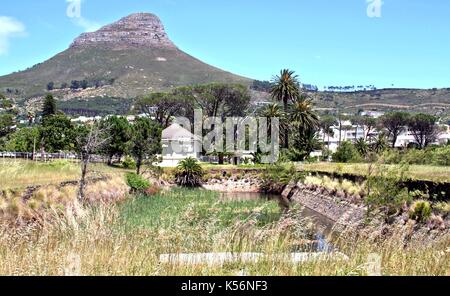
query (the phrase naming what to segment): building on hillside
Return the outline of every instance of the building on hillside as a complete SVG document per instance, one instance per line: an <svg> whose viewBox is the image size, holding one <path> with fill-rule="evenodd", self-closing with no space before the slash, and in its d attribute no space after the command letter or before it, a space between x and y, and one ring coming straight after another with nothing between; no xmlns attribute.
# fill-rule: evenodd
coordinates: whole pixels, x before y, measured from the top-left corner
<svg viewBox="0 0 450 296"><path fill-rule="evenodd" d="M194 158L199 160L201 155L202 149L202 143L201 139L190 132L181 126L177 124L173 124L162 132L162 163L159 165L162 167L176 167L180 161L190 157Z"/></svg>

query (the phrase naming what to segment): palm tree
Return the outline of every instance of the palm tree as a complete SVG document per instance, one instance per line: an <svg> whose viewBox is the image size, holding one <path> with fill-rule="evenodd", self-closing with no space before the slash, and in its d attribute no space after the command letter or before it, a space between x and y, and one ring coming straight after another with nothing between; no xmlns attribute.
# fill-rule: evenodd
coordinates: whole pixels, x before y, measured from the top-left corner
<svg viewBox="0 0 450 296"><path fill-rule="evenodd" d="M361 139L356 140L354 145L357 150L362 157L366 158L369 152L369 145L363 138L359 138Z"/></svg>
<svg viewBox="0 0 450 296"><path fill-rule="evenodd" d="M278 101L283 102L284 108L284 112L287 113L288 111L288 105L289 101L292 101L299 97L300 93L300 89L299 84L298 77L295 72L287 69L281 71L279 76L274 76L272 80L273 86L271 92L272 98ZM286 128L284 132L285 136L284 141L284 145L286 149L289 145L288 134L288 129Z"/></svg>
<svg viewBox="0 0 450 296"><path fill-rule="evenodd" d="M305 131L317 129L319 126L319 120L318 116L312 109L312 101L301 95L294 103L291 108L290 119L293 124L297 127L300 137L305 133Z"/></svg>
<svg viewBox="0 0 450 296"><path fill-rule="evenodd" d="M204 172L202 168L195 158L190 157L181 161L177 167L177 171L175 175L176 182L179 186L186 187L199 187L201 184L201 180L204 174Z"/></svg>

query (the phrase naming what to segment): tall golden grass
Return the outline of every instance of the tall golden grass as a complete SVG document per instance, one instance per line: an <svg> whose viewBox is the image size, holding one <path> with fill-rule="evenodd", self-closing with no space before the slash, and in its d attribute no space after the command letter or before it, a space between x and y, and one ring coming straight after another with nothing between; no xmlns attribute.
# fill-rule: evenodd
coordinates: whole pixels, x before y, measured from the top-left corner
<svg viewBox="0 0 450 296"><path fill-rule="evenodd" d="M222 266L167 264L159 263L159 255L166 253L205 252L262 252L266 254L278 254L292 252L294 247L311 238L312 230L310 221L299 216L297 210L286 213L277 212L276 203L268 201L251 203L229 203L218 201L213 193L202 191L173 191L153 197L142 197L122 203L113 203L101 200L94 205L80 205L76 200L68 204L63 212L55 210L48 211L48 217L39 223L28 223L13 227L5 222L0 227L0 274L6 275L224 275L248 274L253 275L368 275L368 258L375 253L381 257L381 271L383 275L448 275L450 256L448 236L432 240L425 236L408 242L403 231L394 232L386 237L374 235L367 229L365 234L350 230L336 237L332 241L337 248L348 256L348 260L334 257L298 264L278 261L270 258L254 263L229 263ZM267 219L273 213L278 219Z"/></svg>

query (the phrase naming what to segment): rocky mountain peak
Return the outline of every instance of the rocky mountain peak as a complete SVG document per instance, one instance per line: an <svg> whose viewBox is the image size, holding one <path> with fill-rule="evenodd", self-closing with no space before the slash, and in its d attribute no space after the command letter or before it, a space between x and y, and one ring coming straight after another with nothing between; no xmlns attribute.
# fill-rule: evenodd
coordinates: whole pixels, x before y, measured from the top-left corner
<svg viewBox="0 0 450 296"><path fill-rule="evenodd" d="M72 44L71 47L105 46L116 49L123 49L135 47L164 48L173 49L177 48L168 37L163 25L160 19L156 15L148 13L135 13L123 18L116 22L105 26L95 32L81 34Z"/></svg>

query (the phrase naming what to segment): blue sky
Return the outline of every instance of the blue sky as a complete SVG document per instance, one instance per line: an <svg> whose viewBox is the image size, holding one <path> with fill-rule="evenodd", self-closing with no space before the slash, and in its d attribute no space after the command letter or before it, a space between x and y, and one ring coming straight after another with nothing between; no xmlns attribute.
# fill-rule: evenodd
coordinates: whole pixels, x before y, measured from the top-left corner
<svg viewBox="0 0 450 296"><path fill-rule="evenodd" d="M415 87L419 88L450 87L450 0L383 0L380 17L369 17L367 13L367 0L149 0L81 0L81 19L69 18L66 13L67 0L16 0L2 2L0 9L0 75L23 69L45 60L67 48L74 38L86 30L110 23L133 12L151 12L160 16L170 37L182 50L214 66L255 79L268 80L282 68L290 68L298 73L302 82L316 84L321 88L326 85L364 85L373 84L379 87Z"/></svg>

